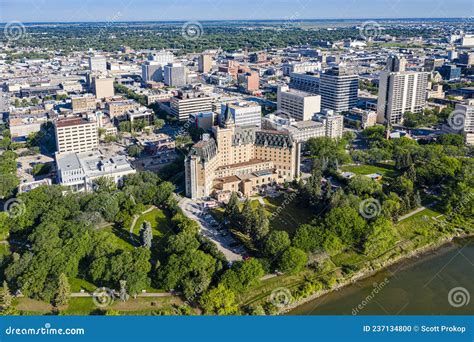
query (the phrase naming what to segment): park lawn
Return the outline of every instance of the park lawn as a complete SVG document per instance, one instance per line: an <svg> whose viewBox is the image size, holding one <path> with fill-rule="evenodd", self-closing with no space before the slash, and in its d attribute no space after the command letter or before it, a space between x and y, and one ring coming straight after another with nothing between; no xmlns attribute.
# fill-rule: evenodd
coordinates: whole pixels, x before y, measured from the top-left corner
<svg viewBox="0 0 474 342"><path fill-rule="evenodd" d="M331 261L333 262L336 267L340 267L344 265L357 265L357 264L365 262L368 258L363 254L354 250L346 250L342 252L335 255L331 257Z"/></svg>
<svg viewBox="0 0 474 342"><path fill-rule="evenodd" d="M297 201L295 197L285 197L285 195L280 195L279 197L273 198L268 197L264 198L266 212L270 215L275 212L274 217L270 217L270 225L273 230L282 230L288 232L291 237L299 226L303 224L309 224L314 218L314 213L308 208L298 205Z"/></svg>
<svg viewBox="0 0 474 342"><path fill-rule="evenodd" d="M289 197L285 204L285 195L283 194L274 198L266 197L262 198L265 204L264 209L270 221L270 229L287 231L290 236L292 236L300 225L304 224L308 224L313 220L314 216L310 209L300 206L296 202L296 198ZM212 214L217 221L222 222L223 218L224 208L219 207L212 210ZM252 207L255 208L259 205L260 201L254 198L251 202ZM242 211L243 202L240 202L240 208ZM273 212L279 212L274 215L274 217L271 217Z"/></svg>
<svg viewBox="0 0 474 342"><path fill-rule="evenodd" d="M290 288L300 283L304 280L306 276L313 274L312 272L306 270L297 274L286 274L262 280L259 284L254 286L246 291L242 293L238 293L236 296L236 300L240 305L244 305L253 303L264 299L269 298L273 290L277 288Z"/></svg>
<svg viewBox="0 0 474 342"><path fill-rule="evenodd" d="M69 278L69 282L71 290L71 292L80 292L81 288L87 292L92 292L96 290L97 286L83 279L77 278Z"/></svg>
<svg viewBox="0 0 474 342"><path fill-rule="evenodd" d="M154 208L154 209L146 213L141 215L137 220L133 228L133 234L138 237L141 227L145 221L150 222L152 228L153 236L156 238L161 238L170 232L169 221L164 212L158 208Z"/></svg>
<svg viewBox="0 0 474 342"><path fill-rule="evenodd" d="M118 310L122 315L144 315L151 314L153 311L163 309L171 311L174 306L184 305L183 301L179 297L173 296L165 297L139 297L135 299L131 298L126 302L122 302L119 300L114 300L112 304L104 308L100 308L95 305L91 297L77 297L71 298L68 305L60 308L61 314L70 315L101 315L108 309ZM16 308L24 315L46 315L52 313L53 307L51 304L40 301L27 298L18 298L16 301Z"/></svg>
<svg viewBox="0 0 474 342"><path fill-rule="evenodd" d="M347 165L341 167L341 171L346 172L352 172L358 175L366 175L376 173L380 173L383 177L392 178L399 176L399 172L395 169L393 164L389 163L379 163L375 165Z"/></svg>
<svg viewBox="0 0 474 342"><path fill-rule="evenodd" d="M175 305L179 305L183 304L182 300L175 296L168 296L166 297L137 297L136 299L130 298L126 303L119 300L115 300L109 306L102 308L97 307L94 303L91 297L87 297L71 298L69 304L66 309L62 310L62 313L68 315L81 315L102 314L102 312L109 309L118 310L121 314L126 315L135 314L133 315L150 314L152 311L160 309L168 309Z"/></svg>
<svg viewBox="0 0 474 342"><path fill-rule="evenodd" d="M130 234L125 230L112 227L108 227L103 229L103 230L112 234L113 236L113 242L117 249L121 249L126 251L130 251L134 249L133 241L131 241Z"/></svg>
<svg viewBox="0 0 474 342"><path fill-rule="evenodd" d="M434 228L437 216L439 220L443 219L442 214L433 208L427 208L422 211L402 221L398 222L395 226L399 233L402 240L409 240L414 243L414 247L429 243L434 241L436 237L443 235L438 230Z"/></svg>

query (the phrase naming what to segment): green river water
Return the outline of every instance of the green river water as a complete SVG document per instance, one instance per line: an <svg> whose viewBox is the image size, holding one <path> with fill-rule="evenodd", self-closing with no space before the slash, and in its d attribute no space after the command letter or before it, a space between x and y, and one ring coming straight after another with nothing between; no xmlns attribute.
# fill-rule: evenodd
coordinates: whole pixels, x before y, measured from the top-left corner
<svg viewBox="0 0 474 342"><path fill-rule="evenodd" d="M439 315L474 315L474 239L461 239L448 244L433 252L426 253L419 257L408 259L379 272L374 275L302 305L287 314L294 315ZM449 297L450 292L454 306L450 304Z"/></svg>

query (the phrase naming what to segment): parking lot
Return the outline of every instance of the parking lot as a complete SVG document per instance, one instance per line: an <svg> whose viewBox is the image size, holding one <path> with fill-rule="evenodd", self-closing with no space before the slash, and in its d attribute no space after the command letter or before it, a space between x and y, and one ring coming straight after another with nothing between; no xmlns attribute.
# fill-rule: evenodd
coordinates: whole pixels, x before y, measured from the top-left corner
<svg viewBox="0 0 474 342"><path fill-rule="evenodd" d="M241 260L246 253L245 248L234 239L225 228L216 221L205 209L202 201L194 201L187 198L181 198L179 204L184 213L199 224L201 228L201 233L215 243L220 251L224 253L228 261L232 262L233 261Z"/></svg>

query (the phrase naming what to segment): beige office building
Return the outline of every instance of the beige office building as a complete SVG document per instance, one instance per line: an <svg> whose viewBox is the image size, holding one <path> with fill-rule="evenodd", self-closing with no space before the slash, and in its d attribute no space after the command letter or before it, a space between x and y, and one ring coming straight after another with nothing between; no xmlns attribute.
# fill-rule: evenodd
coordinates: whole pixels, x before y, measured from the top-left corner
<svg viewBox="0 0 474 342"><path fill-rule="evenodd" d="M92 84L92 88L93 92L97 99L109 98L114 96L114 79L112 78L100 77L93 77Z"/></svg>
<svg viewBox="0 0 474 342"><path fill-rule="evenodd" d="M299 175L300 153L300 145L294 141L289 131L262 130L256 127L236 127L229 112L221 126L213 126L213 136L204 136L202 140L193 146L185 161L186 189L186 195L191 198L197 199L209 196L213 196L219 200L227 200L232 192L240 192L247 197L256 193L263 187L282 183L296 179Z"/></svg>
<svg viewBox="0 0 474 342"><path fill-rule="evenodd" d="M88 121L82 118L76 118L61 119L55 122L55 134L57 151L58 153L73 152L85 152L97 149L98 147L98 133L97 122L93 121Z"/></svg>
<svg viewBox="0 0 474 342"><path fill-rule="evenodd" d="M198 63L198 71L202 73L208 73L211 71L212 67L212 56L209 54L202 54L199 56Z"/></svg>
<svg viewBox="0 0 474 342"><path fill-rule="evenodd" d="M124 116L129 111L138 108L140 105L136 101L132 100L123 100L121 101L115 101L107 102L106 105L106 109L108 110L109 116L112 120L112 118Z"/></svg>
<svg viewBox="0 0 474 342"><path fill-rule="evenodd" d="M203 92L194 90L190 91L180 91L176 97L172 97L170 101L171 114L178 118L179 121L184 122L188 121L191 114L195 114L204 112L208 112L212 111L212 98Z"/></svg>
<svg viewBox="0 0 474 342"><path fill-rule="evenodd" d="M74 113L77 113L93 111L97 109L97 100L95 96L91 94L86 94L82 96L80 95L72 95L71 98L72 108Z"/></svg>
<svg viewBox="0 0 474 342"><path fill-rule="evenodd" d="M279 112L293 118L298 121L305 121L310 120L317 113L321 112L321 96L308 93L299 90L291 89L287 86L279 86L277 93L277 108Z"/></svg>

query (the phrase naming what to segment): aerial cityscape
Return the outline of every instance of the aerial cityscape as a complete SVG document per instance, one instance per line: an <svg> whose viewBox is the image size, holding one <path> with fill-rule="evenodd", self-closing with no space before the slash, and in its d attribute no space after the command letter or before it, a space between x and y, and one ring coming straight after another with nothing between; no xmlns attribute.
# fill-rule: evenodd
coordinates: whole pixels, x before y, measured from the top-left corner
<svg viewBox="0 0 474 342"><path fill-rule="evenodd" d="M244 8L219 20L196 7L195 18L177 11L151 18L144 4L118 4L101 18L79 12L61 20L56 9L42 20L40 14L28 13L22 18L16 4L6 1L0 38L0 307L3 316L119 316L434 315L472 315L474 287L474 14L468 0L452 2L465 17L441 11L424 19L416 0L413 16L396 11L378 19L378 12L336 18L319 19L311 1L304 6L298 1L281 16L279 3L266 16L242 17ZM225 1L209 11L229 10ZM250 12L250 2L241 3ZM138 19L137 5L144 14Z"/></svg>

